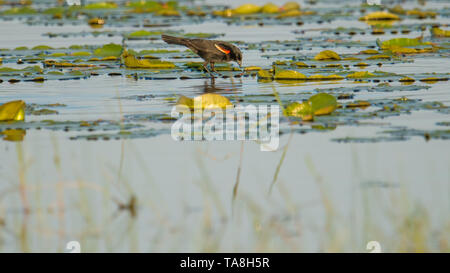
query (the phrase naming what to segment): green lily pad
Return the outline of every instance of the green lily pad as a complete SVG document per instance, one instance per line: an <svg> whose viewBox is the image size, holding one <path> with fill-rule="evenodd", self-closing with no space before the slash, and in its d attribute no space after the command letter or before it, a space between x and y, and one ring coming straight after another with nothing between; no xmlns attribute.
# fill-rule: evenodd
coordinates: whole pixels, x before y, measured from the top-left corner
<svg viewBox="0 0 450 273"><path fill-rule="evenodd" d="M274 79L279 80L306 80L307 78L305 75L297 71L293 70L278 70L275 72Z"/></svg>
<svg viewBox="0 0 450 273"><path fill-rule="evenodd" d="M94 55L104 57L113 56L117 57L121 54L123 49L121 45L111 43L103 46L94 50Z"/></svg>

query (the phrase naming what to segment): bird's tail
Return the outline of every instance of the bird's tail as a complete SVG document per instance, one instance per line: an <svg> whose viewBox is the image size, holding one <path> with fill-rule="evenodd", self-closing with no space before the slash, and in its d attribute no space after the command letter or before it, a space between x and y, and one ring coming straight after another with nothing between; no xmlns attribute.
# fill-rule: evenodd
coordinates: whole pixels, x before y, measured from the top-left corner
<svg viewBox="0 0 450 273"><path fill-rule="evenodd" d="M186 45L188 39L182 38L166 35L163 34L161 37L162 37L162 40L169 44L175 44L182 45Z"/></svg>

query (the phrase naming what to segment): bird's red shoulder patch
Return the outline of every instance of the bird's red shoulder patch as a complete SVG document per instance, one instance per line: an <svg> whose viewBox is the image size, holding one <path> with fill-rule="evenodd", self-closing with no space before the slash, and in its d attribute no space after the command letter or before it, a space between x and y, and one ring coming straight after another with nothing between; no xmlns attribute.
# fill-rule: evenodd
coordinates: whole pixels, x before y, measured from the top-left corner
<svg viewBox="0 0 450 273"><path fill-rule="evenodd" d="M222 47L216 44L214 44L217 49L223 53L228 54L230 53L230 50L225 49Z"/></svg>

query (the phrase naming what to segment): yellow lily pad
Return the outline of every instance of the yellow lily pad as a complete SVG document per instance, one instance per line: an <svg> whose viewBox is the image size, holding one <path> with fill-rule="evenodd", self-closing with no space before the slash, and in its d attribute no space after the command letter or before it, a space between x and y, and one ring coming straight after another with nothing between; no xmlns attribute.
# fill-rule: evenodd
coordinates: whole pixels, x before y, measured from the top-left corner
<svg viewBox="0 0 450 273"><path fill-rule="evenodd" d="M307 78L305 75L299 72L292 70L278 70L280 71L276 71L274 78L278 80L306 80Z"/></svg>
<svg viewBox="0 0 450 273"><path fill-rule="evenodd" d="M36 77L32 79L31 80L31 81L36 82L44 82L46 79L43 77Z"/></svg>
<svg viewBox="0 0 450 273"><path fill-rule="evenodd" d="M359 72L355 72L351 74L349 74L345 77L350 78L364 78L376 76L374 74L367 71L361 71Z"/></svg>
<svg viewBox="0 0 450 273"><path fill-rule="evenodd" d="M66 62L57 62L53 60L45 60L44 63L46 66L59 67L93 67L96 65L88 64L77 64Z"/></svg>
<svg viewBox="0 0 450 273"><path fill-rule="evenodd" d="M233 16L233 10L229 9L225 9L227 10L219 11L221 10L217 11L213 11L212 14L216 16L226 17L230 17Z"/></svg>
<svg viewBox="0 0 450 273"><path fill-rule="evenodd" d="M117 3L111 2L96 2L98 3L93 3L85 5L84 8L87 9L114 9L118 7Z"/></svg>
<svg viewBox="0 0 450 273"><path fill-rule="evenodd" d="M54 48L46 45L39 45L34 47L33 46L32 50L50 50Z"/></svg>
<svg viewBox="0 0 450 273"><path fill-rule="evenodd" d="M363 54L372 55L378 54L380 53L376 50L372 49L367 49L369 50L364 50L359 52L359 54Z"/></svg>
<svg viewBox="0 0 450 273"><path fill-rule="evenodd" d="M402 78L398 81L401 82L412 82L416 81L412 78L408 77L403 77L405 78Z"/></svg>
<svg viewBox="0 0 450 273"><path fill-rule="evenodd" d="M258 66L248 66L250 67L245 67L244 70L247 71L260 71L262 68Z"/></svg>
<svg viewBox="0 0 450 273"><path fill-rule="evenodd" d="M433 36L440 37L450 37L450 30L445 30L435 27L431 29L431 33Z"/></svg>
<svg viewBox="0 0 450 273"><path fill-rule="evenodd" d="M314 74L316 75L312 75L307 78L309 80L341 80L345 78L339 75L333 74L335 75L328 75L326 76L318 74Z"/></svg>
<svg viewBox="0 0 450 273"><path fill-rule="evenodd" d="M103 25L105 24L105 20L100 18L93 18L89 20L88 19L88 24L91 25Z"/></svg>
<svg viewBox="0 0 450 273"><path fill-rule="evenodd" d="M300 10L300 6L297 2L291 1L290 2L286 2L281 8L281 10L285 11L296 10Z"/></svg>
<svg viewBox="0 0 450 273"><path fill-rule="evenodd" d="M328 68L330 67L335 68L343 68L342 64L326 64L325 67L329 67Z"/></svg>
<svg viewBox="0 0 450 273"><path fill-rule="evenodd" d="M185 13L189 16L202 16L200 17L206 16L206 12L205 12L201 10L189 10Z"/></svg>
<svg viewBox="0 0 450 273"><path fill-rule="evenodd" d="M378 55L371 56L366 58L368 60L384 59L391 59L391 56L380 54Z"/></svg>
<svg viewBox="0 0 450 273"><path fill-rule="evenodd" d="M313 120L313 116L312 106L310 102L306 101L301 103L297 102L294 102L288 105L285 109L285 114L288 116L298 117L303 118L301 119L305 121L309 121Z"/></svg>
<svg viewBox="0 0 450 273"><path fill-rule="evenodd" d="M413 48L408 48L402 47L394 46L389 49L392 53L397 54L411 54L423 52L422 50L418 50Z"/></svg>
<svg viewBox="0 0 450 273"><path fill-rule="evenodd" d="M236 14L251 14L258 13L261 9L261 7L254 4L244 4L234 9L233 10L232 12Z"/></svg>
<svg viewBox="0 0 450 273"><path fill-rule="evenodd" d="M271 72L266 70L259 70L257 74L258 80L272 80L273 76Z"/></svg>
<svg viewBox="0 0 450 273"><path fill-rule="evenodd" d="M360 18L359 20L364 21L383 20L400 20L399 16L389 12L381 11L377 11L379 12L373 12L366 15Z"/></svg>
<svg viewBox="0 0 450 273"><path fill-rule="evenodd" d="M187 106L188 108L192 109L194 107L193 103L193 99L191 98L189 98L185 96L181 95L176 104L177 105Z"/></svg>
<svg viewBox="0 0 450 273"><path fill-rule="evenodd" d="M346 104L346 108L366 108L370 106L371 104L369 102L365 101L357 101L355 102Z"/></svg>
<svg viewBox="0 0 450 273"><path fill-rule="evenodd" d="M304 13L303 13L299 10L289 10L287 11L286 11L280 14L276 17L278 19L290 17L296 17L304 15Z"/></svg>
<svg viewBox="0 0 450 273"><path fill-rule="evenodd" d="M28 14L33 14L38 12L34 9L30 7L13 7L13 8L6 10L1 13L4 15L11 15Z"/></svg>
<svg viewBox="0 0 450 273"><path fill-rule="evenodd" d="M268 3L264 5L261 9L261 13L275 13L279 12L279 7L276 5L272 3Z"/></svg>
<svg viewBox="0 0 450 273"><path fill-rule="evenodd" d="M162 69L169 69L174 68L176 67L174 63L165 61L154 60L142 59L138 59L134 56L129 54L126 50L124 50L122 56L121 56L124 63L127 68L141 68Z"/></svg>
<svg viewBox="0 0 450 273"><path fill-rule="evenodd" d="M406 14L406 10L400 5L395 5L395 6L389 9L389 11L391 11L393 13L398 14L402 14L402 15Z"/></svg>
<svg viewBox="0 0 450 273"><path fill-rule="evenodd" d="M117 44L111 43L109 44L104 45L100 48L96 48L98 49L94 50L94 55L103 57L114 56L120 56L120 55L122 51L122 46Z"/></svg>
<svg viewBox="0 0 450 273"><path fill-rule="evenodd" d="M319 61L326 60L341 60L341 57L335 52L330 50L326 50L317 54L314 58L316 60L321 60Z"/></svg>
<svg viewBox="0 0 450 273"><path fill-rule="evenodd" d="M295 62L294 65L300 68L305 68L310 66L305 63L300 61L299 62Z"/></svg>
<svg viewBox="0 0 450 273"><path fill-rule="evenodd" d="M356 64L353 66L360 67L364 67L368 66L368 64L363 62L361 62Z"/></svg>
<svg viewBox="0 0 450 273"><path fill-rule="evenodd" d="M424 78L420 80L421 82L434 83L440 81L448 81L448 78L443 78L431 77L427 77L429 78Z"/></svg>
<svg viewBox="0 0 450 273"><path fill-rule="evenodd" d="M25 117L25 102L21 100L17 100L15 101L11 101L0 105L0 121L23 121Z"/></svg>
<svg viewBox="0 0 450 273"><path fill-rule="evenodd" d="M173 9L163 9L156 12L156 14L160 16L173 17L178 17L182 15L177 10Z"/></svg>
<svg viewBox="0 0 450 273"><path fill-rule="evenodd" d="M102 57L101 61L114 61L118 60L118 57L114 56L108 56L103 58Z"/></svg>
<svg viewBox="0 0 450 273"><path fill-rule="evenodd" d="M389 49L394 46L401 47L421 46L426 45L432 45L432 43L428 42L424 42L423 43L422 38L396 38L392 39L381 42L377 39L377 44L383 49Z"/></svg>
<svg viewBox="0 0 450 273"><path fill-rule="evenodd" d="M20 69L13 68L9 67L4 67L0 68L0 72L2 73L9 72L19 72L17 71L30 72L43 73L43 71L41 67L37 65L33 66L28 66L24 68Z"/></svg>
<svg viewBox="0 0 450 273"><path fill-rule="evenodd" d="M67 54L62 52L57 52L53 53L47 56L54 57L60 57L67 56Z"/></svg>
<svg viewBox="0 0 450 273"><path fill-rule="evenodd" d="M129 37L135 38L136 37L142 37L154 35L160 35L163 33L160 31L151 31L143 30L140 30L132 32L127 35Z"/></svg>
<svg viewBox="0 0 450 273"><path fill-rule="evenodd" d="M414 16L420 19L431 18L435 18L437 14L436 12L432 11L424 11L417 9L411 9L413 10L408 10L405 15Z"/></svg>
<svg viewBox="0 0 450 273"><path fill-rule="evenodd" d="M228 106L231 106L232 104L229 100L229 99L221 95L212 93L208 93L196 97L192 99L185 96L180 96L180 97L176 104L178 105L182 105L186 106L191 109L194 109L194 107L200 106L201 109L224 109Z"/></svg>
<svg viewBox="0 0 450 273"><path fill-rule="evenodd" d="M371 32L372 35L380 35L385 34L385 33L384 29L378 28L374 28Z"/></svg>

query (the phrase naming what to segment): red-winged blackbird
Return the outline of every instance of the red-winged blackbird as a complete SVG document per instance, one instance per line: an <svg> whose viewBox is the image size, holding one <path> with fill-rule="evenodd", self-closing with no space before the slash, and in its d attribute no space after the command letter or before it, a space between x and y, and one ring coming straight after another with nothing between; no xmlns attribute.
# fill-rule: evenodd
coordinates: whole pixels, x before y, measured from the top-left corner
<svg viewBox="0 0 450 273"><path fill-rule="evenodd" d="M175 37L167 35L162 35L162 39L169 44L174 44L183 45L191 49L195 53L205 60L203 66L208 73L213 76L211 72L207 68L207 64L209 63L211 67L212 71L218 73L213 66L217 62L226 62L235 61L241 68L242 64L242 54L239 48L227 42L215 40L197 39L192 39Z"/></svg>

